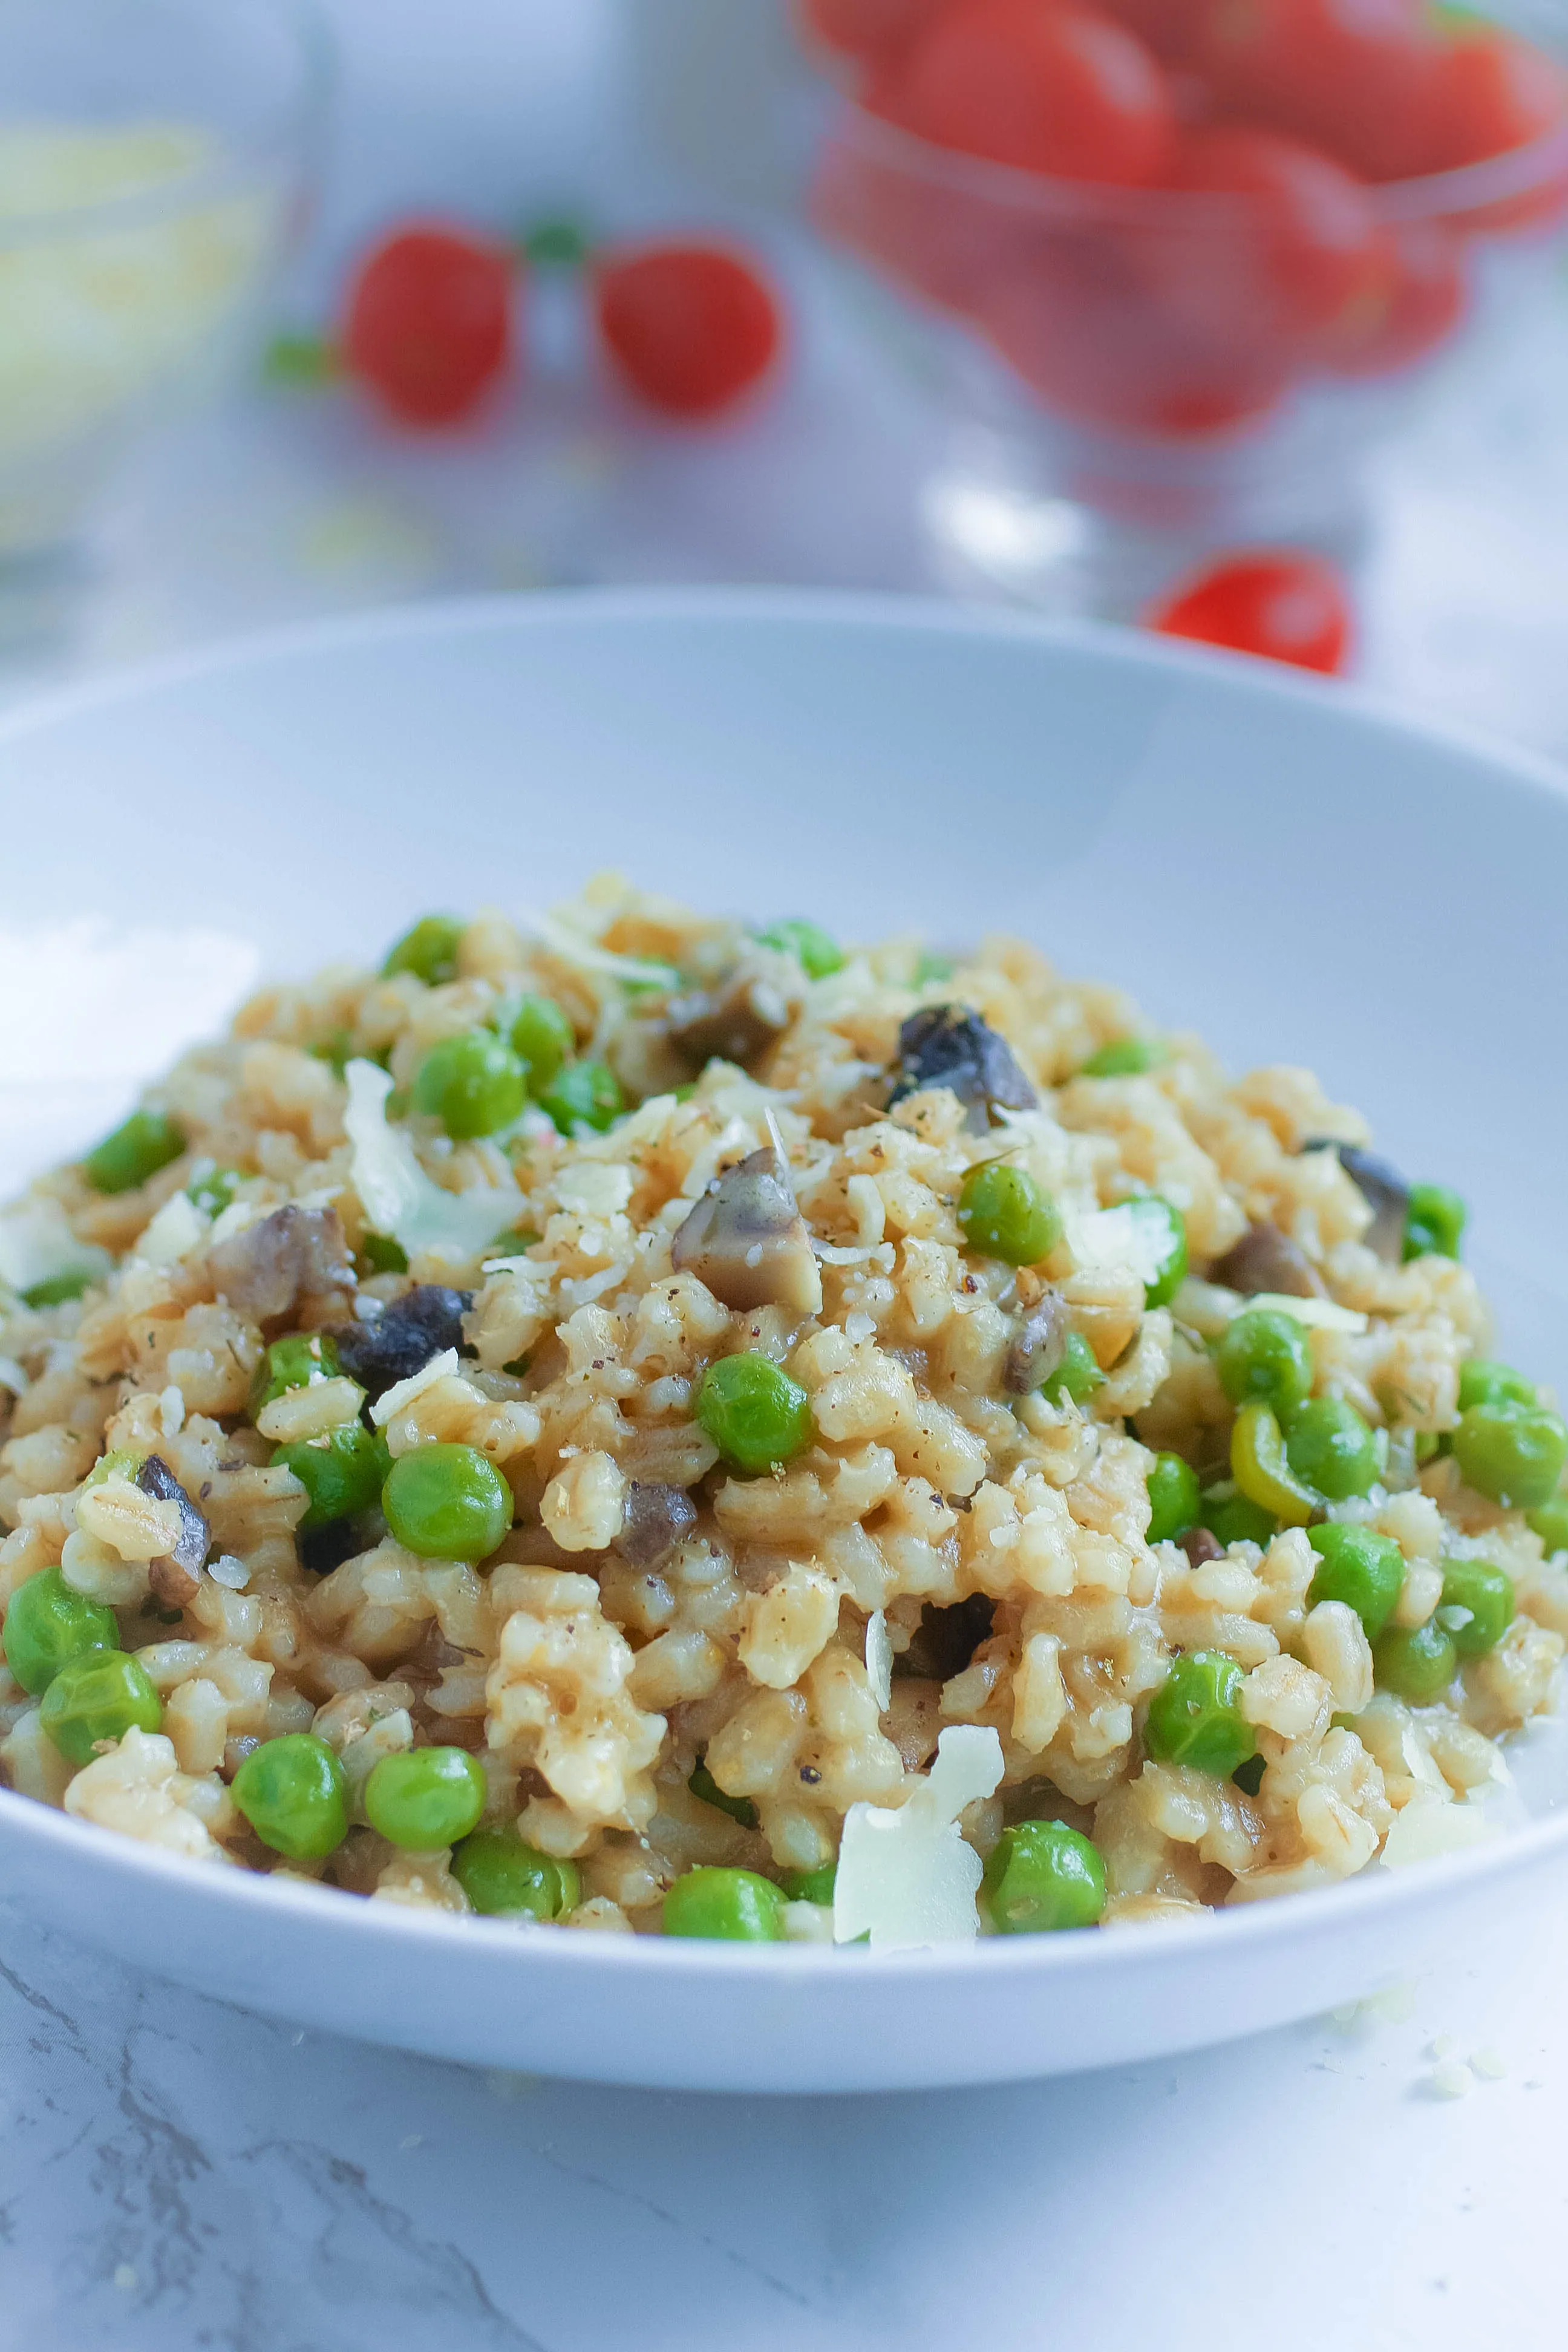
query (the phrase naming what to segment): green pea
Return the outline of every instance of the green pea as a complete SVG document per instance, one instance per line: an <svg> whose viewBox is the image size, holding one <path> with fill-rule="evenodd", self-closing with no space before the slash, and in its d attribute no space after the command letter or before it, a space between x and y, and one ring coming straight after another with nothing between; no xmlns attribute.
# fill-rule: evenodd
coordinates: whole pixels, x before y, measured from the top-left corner
<svg viewBox="0 0 1568 2352"><path fill-rule="evenodd" d="M1429 1704L1443 1696L1458 1670L1458 1653L1453 1638L1434 1618L1417 1628L1389 1627L1379 1638L1373 1648L1374 1678L1378 1686L1414 1706Z"/></svg>
<svg viewBox="0 0 1568 2352"><path fill-rule="evenodd" d="M45 1692L58 1671L72 1659L89 1653L109 1653L119 1649L119 1633L113 1611L79 1594L67 1584L58 1567L31 1575L12 1595L4 1621L3 1651L11 1674L26 1691L36 1696Z"/></svg>
<svg viewBox="0 0 1568 2352"><path fill-rule="evenodd" d="M362 1237L360 1256L372 1274L403 1274L408 1271L407 1254L393 1236L367 1232Z"/></svg>
<svg viewBox="0 0 1568 2352"><path fill-rule="evenodd" d="M1244 1675L1237 1662L1220 1651L1203 1651L1177 1655L1165 1680L1151 1700L1145 1728L1145 1746L1151 1757L1226 1779L1257 1750L1255 1732L1240 1713L1239 1697Z"/></svg>
<svg viewBox="0 0 1568 2352"><path fill-rule="evenodd" d="M616 1074L602 1061L583 1060L564 1066L549 1087L539 1092L537 1099L562 1134L570 1138L583 1126L598 1132L606 1132L626 1109L625 1096Z"/></svg>
<svg viewBox="0 0 1568 2352"><path fill-rule="evenodd" d="M1308 1541L1321 1559L1307 1594L1310 1607L1326 1601L1341 1601L1354 1611L1371 1642L1381 1634L1398 1601L1405 1575L1405 1562L1397 1542L1370 1528L1346 1522L1332 1522L1310 1528Z"/></svg>
<svg viewBox="0 0 1568 2352"><path fill-rule="evenodd" d="M335 1343L328 1333L313 1332L291 1335L269 1344L253 1379L250 1403L253 1415L284 1394L337 1377L341 1369Z"/></svg>
<svg viewBox="0 0 1568 2352"><path fill-rule="evenodd" d="M42 1696L39 1712L42 1727L68 1762L79 1767L89 1764L101 1745L118 1742L132 1727L152 1734L161 1728L162 1708L158 1694L137 1659L111 1647L81 1652L58 1667Z"/></svg>
<svg viewBox="0 0 1568 2352"><path fill-rule="evenodd" d="M262 1843L291 1861L321 1859L342 1843L348 1828L346 1782L340 1759L329 1745L312 1733L292 1733L263 1742L244 1759L234 1776L230 1790L235 1803Z"/></svg>
<svg viewBox="0 0 1568 2352"><path fill-rule="evenodd" d="M468 1749L454 1746L431 1746L385 1755L374 1765L363 1787L363 1807L369 1825L398 1847L427 1853L450 1846L477 1828L487 1800L487 1783L480 1763Z"/></svg>
<svg viewBox="0 0 1568 2352"><path fill-rule="evenodd" d="M1527 1525L1542 1538L1545 1556L1550 1559L1558 1553L1568 1549L1568 1496L1557 1494L1541 1507L1528 1514Z"/></svg>
<svg viewBox="0 0 1568 2352"><path fill-rule="evenodd" d="M1434 1184L1415 1184L1410 1188L1402 1250L1403 1259L1407 1262L1424 1255L1434 1254L1456 1259L1460 1255L1461 1238L1468 1220L1468 1207L1459 1194L1447 1187Z"/></svg>
<svg viewBox="0 0 1568 2352"><path fill-rule="evenodd" d="M465 927L457 918L432 915L422 919L393 945L383 966L384 977L409 971L430 987L448 982L457 976L458 950Z"/></svg>
<svg viewBox="0 0 1568 2352"><path fill-rule="evenodd" d="M811 1871L787 1870L781 1873L780 1885L786 1900L807 1902L831 1906L835 1896L837 1864L835 1861Z"/></svg>
<svg viewBox="0 0 1568 2352"><path fill-rule="evenodd" d="M1538 1395L1535 1386L1510 1366L1495 1360L1470 1359L1460 1369L1458 1401L1461 1412L1479 1404L1535 1403Z"/></svg>
<svg viewBox="0 0 1568 2352"><path fill-rule="evenodd" d="M1026 1171L1005 1162L994 1161L971 1169L963 1179L958 1200L957 1219L967 1244L977 1252L1016 1266L1032 1265L1048 1255L1060 1239L1063 1228L1059 1210Z"/></svg>
<svg viewBox="0 0 1568 2352"><path fill-rule="evenodd" d="M1101 1046L1080 1066L1078 1075L1097 1078L1106 1078L1143 1074L1164 1064L1169 1059L1168 1049L1161 1041L1151 1038L1127 1037L1111 1041Z"/></svg>
<svg viewBox="0 0 1568 2352"><path fill-rule="evenodd" d="M994 1927L1003 1934L1049 1932L1093 1927L1100 1921L1108 1897L1103 1860L1090 1839L1058 1822L1027 1822L1005 1830L987 1860L983 1882Z"/></svg>
<svg viewBox="0 0 1568 2352"><path fill-rule="evenodd" d="M272 1453L272 1465L288 1467L306 1489L310 1501L296 1532L306 1535L358 1515L374 1506L387 1474L389 1456L384 1436L356 1422L341 1425L321 1435L280 1445Z"/></svg>
<svg viewBox="0 0 1568 2352"><path fill-rule="evenodd" d="M94 1148L82 1163L87 1181L100 1193L116 1195L137 1188L182 1154L186 1143L182 1130L163 1113L138 1109Z"/></svg>
<svg viewBox="0 0 1568 2352"><path fill-rule="evenodd" d="M101 1457L89 1472L82 1483L84 1488L96 1487L112 1477L123 1477L134 1482L145 1456L143 1453L129 1448L114 1449Z"/></svg>
<svg viewBox="0 0 1568 2352"><path fill-rule="evenodd" d="M691 1793L704 1802L724 1812L742 1826L749 1829L756 1827L758 1817L755 1804L748 1798L731 1796L721 1789L712 1777L704 1761L699 1761L689 1779L688 1786Z"/></svg>
<svg viewBox="0 0 1568 2352"><path fill-rule="evenodd" d="M479 1829L463 1838L453 1851L450 1868L475 1911L484 1916L529 1917L541 1922L555 1921L576 1908L581 1897L580 1873L573 1861L549 1857L522 1841L514 1830Z"/></svg>
<svg viewBox="0 0 1568 2352"><path fill-rule="evenodd" d="M1444 1584L1436 1619L1451 1639L1461 1660L1479 1657L1492 1650L1506 1632L1515 1614L1515 1591L1512 1580L1502 1570L1481 1559L1447 1560L1444 1565Z"/></svg>
<svg viewBox="0 0 1568 2352"><path fill-rule="evenodd" d="M1081 1405L1104 1383L1104 1376L1087 1340L1078 1331L1068 1334L1061 1363L1041 1384L1039 1393L1049 1402L1058 1406L1067 1400Z"/></svg>
<svg viewBox="0 0 1568 2352"><path fill-rule="evenodd" d="M245 1181L239 1171L214 1166L192 1179L185 1188L187 1197L199 1211L216 1220L232 1204L240 1183Z"/></svg>
<svg viewBox="0 0 1568 2352"><path fill-rule="evenodd" d="M1285 1438L1289 1468L1305 1486L1333 1501L1366 1496L1377 1481L1381 1466L1378 1439L1370 1425L1347 1402L1335 1396L1309 1400L1290 1420Z"/></svg>
<svg viewBox="0 0 1568 2352"><path fill-rule="evenodd" d="M914 986L918 989L938 982L945 982L951 979L956 967L952 957L923 949L917 957L914 973Z"/></svg>
<svg viewBox="0 0 1568 2352"><path fill-rule="evenodd" d="M781 951L795 955L808 979L818 980L842 971L847 960L837 943L823 929L805 919L789 919L775 923L757 935L762 943Z"/></svg>
<svg viewBox="0 0 1568 2352"><path fill-rule="evenodd" d="M1295 1318L1278 1308L1242 1311L1229 1323L1218 1345L1215 1360L1220 1381L1230 1402L1239 1407L1254 1402L1268 1404L1281 1420L1288 1420L1310 1394L1314 1364L1307 1330Z"/></svg>
<svg viewBox="0 0 1568 2352"><path fill-rule="evenodd" d="M416 1110L440 1118L448 1135L457 1139L469 1139L490 1135L513 1124L521 1113L526 1097L525 1068L510 1046L488 1029L476 1028L446 1039L433 1048L419 1066L411 1093Z"/></svg>
<svg viewBox="0 0 1568 2352"><path fill-rule="evenodd" d="M1243 1496L1285 1526L1304 1526L1321 1506L1321 1497L1293 1475L1278 1419L1267 1404L1253 1402L1242 1407L1233 1426L1230 1447L1231 1475Z"/></svg>
<svg viewBox="0 0 1568 2352"><path fill-rule="evenodd" d="M1158 1454L1145 1481L1151 1505L1151 1517L1146 1540L1152 1544L1174 1538L1196 1524L1201 1505L1199 1485L1195 1471L1179 1455L1169 1452Z"/></svg>
<svg viewBox="0 0 1568 2352"><path fill-rule="evenodd" d="M511 1049L523 1067L528 1090L536 1096L552 1083L575 1049L575 1035L572 1022L562 1007L552 998L530 993L521 999L508 1032Z"/></svg>
<svg viewBox="0 0 1568 2352"><path fill-rule="evenodd" d="M79 1269L46 1277L26 1288L20 1294L24 1304L31 1309L41 1310L79 1298L97 1278L90 1269Z"/></svg>
<svg viewBox="0 0 1568 2352"><path fill-rule="evenodd" d="M662 1908L663 1931L667 1936L749 1941L778 1940L783 1937L781 1892L772 1882L750 1871L699 1866L676 1880L665 1896Z"/></svg>
<svg viewBox="0 0 1568 2352"><path fill-rule="evenodd" d="M305 1049L310 1055L329 1066L339 1079L344 1076L348 1061L354 1057L354 1040L352 1033L346 1029L340 1029L333 1032L326 1038L311 1044Z"/></svg>
<svg viewBox="0 0 1568 2352"><path fill-rule="evenodd" d="M476 1448L457 1443L419 1445L395 1461L382 1488L382 1506L395 1538L420 1557L477 1562L489 1557L499 1546L513 1521L514 1505L511 1490L493 1463Z"/></svg>
<svg viewBox="0 0 1568 2352"><path fill-rule="evenodd" d="M755 1475L792 1459L813 1442L815 1425L806 1391L767 1355L753 1351L728 1356L708 1365L692 1401L694 1418L731 1467Z"/></svg>
<svg viewBox="0 0 1568 2352"><path fill-rule="evenodd" d="M1143 1237L1152 1242L1151 1255L1156 1271L1145 1284L1145 1306L1152 1308L1170 1303L1186 1276L1189 1263L1184 1221L1173 1205L1159 1196L1147 1196L1130 1203Z"/></svg>
<svg viewBox="0 0 1568 2352"><path fill-rule="evenodd" d="M1462 1413L1453 1435L1453 1450L1464 1480L1476 1491L1510 1507L1537 1509L1552 1498L1568 1455L1568 1428L1557 1413L1541 1406L1505 1402L1473 1406Z"/></svg>
<svg viewBox="0 0 1568 2352"><path fill-rule="evenodd" d="M1241 1494L1231 1481L1205 1491L1200 1524L1207 1528L1224 1548L1247 1540L1267 1548L1279 1529L1275 1515Z"/></svg>

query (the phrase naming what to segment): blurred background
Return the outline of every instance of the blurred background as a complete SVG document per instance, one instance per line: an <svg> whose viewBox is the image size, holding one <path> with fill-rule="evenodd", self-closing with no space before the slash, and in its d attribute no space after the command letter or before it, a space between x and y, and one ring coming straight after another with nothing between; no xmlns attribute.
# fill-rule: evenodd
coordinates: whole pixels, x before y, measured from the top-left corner
<svg viewBox="0 0 1568 2352"><path fill-rule="evenodd" d="M1352 675L1414 705L1568 752L1568 16L1561 0L1471 9L1404 0L0 0L0 698L238 630L405 598L629 581L785 583L942 593L1145 623Z"/></svg>

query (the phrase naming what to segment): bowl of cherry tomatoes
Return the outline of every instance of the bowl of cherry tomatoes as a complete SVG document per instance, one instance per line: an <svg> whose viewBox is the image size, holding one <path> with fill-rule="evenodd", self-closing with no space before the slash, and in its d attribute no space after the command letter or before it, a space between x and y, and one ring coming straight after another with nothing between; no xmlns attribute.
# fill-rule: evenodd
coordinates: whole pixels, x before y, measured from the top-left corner
<svg viewBox="0 0 1568 2352"><path fill-rule="evenodd" d="M1310 529L1347 498L1358 461L1419 371L1533 274L1568 210L1568 71L1552 46L1484 16L1410 0L797 0L803 32L847 86L818 161L813 205L819 226L932 320L965 384L967 413L1011 439L1010 462L1044 486L1139 527L1238 534Z"/></svg>

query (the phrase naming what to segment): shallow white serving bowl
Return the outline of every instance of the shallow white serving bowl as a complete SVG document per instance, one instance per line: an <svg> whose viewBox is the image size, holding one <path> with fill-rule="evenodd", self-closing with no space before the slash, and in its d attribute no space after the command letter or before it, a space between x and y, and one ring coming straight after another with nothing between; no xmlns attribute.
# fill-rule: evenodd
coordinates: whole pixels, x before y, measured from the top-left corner
<svg viewBox="0 0 1568 2352"><path fill-rule="evenodd" d="M1301 1060L1373 1118L1381 1145L1415 1175L1458 1183L1474 1204L1472 1262L1501 1307L1501 1343L1536 1374L1568 1385L1562 1172L1568 1160L1563 1019L1568 1002L1568 797L1525 760L1407 725L1273 669L1116 636L877 601L701 593L503 602L374 617L216 654L52 704L0 727L0 1149L8 1158L76 1147L120 1111L134 1080L219 1018L251 960L282 974L377 950L422 909L549 903L610 862L654 887L762 917L807 912L849 938L914 927L944 942L1005 927L1037 939L1065 969L1124 982L1162 1024L1203 1030L1231 1062ZM1553 1727L1514 1746L1528 1822L1468 1855L1194 1924L895 1956L522 1932L186 1865L0 1791L0 1885L40 1918L211 1993L309 2023L474 2062L631 2084L721 2089L852 2090L1004 2080L1142 2057L1239 2035L1359 1996L1568 1864L1568 1740Z"/></svg>

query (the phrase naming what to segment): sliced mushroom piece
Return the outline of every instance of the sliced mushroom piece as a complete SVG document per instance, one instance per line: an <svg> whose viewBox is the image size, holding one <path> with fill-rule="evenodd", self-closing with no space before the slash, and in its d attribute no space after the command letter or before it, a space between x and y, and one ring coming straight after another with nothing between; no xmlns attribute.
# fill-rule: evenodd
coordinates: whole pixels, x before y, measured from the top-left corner
<svg viewBox="0 0 1568 2352"><path fill-rule="evenodd" d="M657 1568L696 1526L698 1515L695 1505L681 1488L668 1484L633 1480L625 1492L623 1527L614 1548L631 1567L644 1571Z"/></svg>
<svg viewBox="0 0 1568 2352"><path fill-rule="evenodd" d="M978 1647L992 1635L995 1603L988 1595L977 1594L950 1606L927 1603L906 1649L894 1656L895 1686L903 1676L932 1677L941 1685L968 1667Z"/></svg>
<svg viewBox="0 0 1568 2352"><path fill-rule="evenodd" d="M142 1491L156 1500L175 1502L179 1509L181 1531L170 1552L149 1563L152 1591L167 1607L184 1608L196 1594L202 1569L211 1544L211 1532L208 1521L164 1461L156 1454L147 1456L138 1471L136 1484Z"/></svg>
<svg viewBox="0 0 1568 2352"><path fill-rule="evenodd" d="M1213 1531L1205 1527L1194 1527L1174 1539L1194 1570L1224 1557L1224 1547Z"/></svg>
<svg viewBox="0 0 1568 2352"><path fill-rule="evenodd" d="M1373 1213L1372 1225L1363 1238L1366 1245L1385 1264L1399 1265L1402 1257L1411 1187L1391 1162L1332 1138L1310 1139L1301 1146L1303 1151L1328 1150L1337 1151L1341 1166L1359 1189Z"/></svg>
<svg viewBox="0 0 1568 2352"><path fill-rule="evenodd" d="M239 1312L263 1325L295 1314L302 1300L355 1287L355 1278L337 1212L289 1203L220 1244L208 1254L208 1267L216 1286Z"/></svg>
<svg viewBox="0 0 1568 2352"><path fill-rule="evenodd" d="M1272 1223L1265 1221L1253 1223L1226 1254L1208 1268L1207 1280L1248 1296L1262 1292L1303 1297L1327 1296L1325 1285L1298 1244Z"/></svg>
<svg viewBox="0 0 1568 2352"><path fill-rule="evenodd" d="M342 1370L366 1389L373 1401L401 1381L411 1378L437 1354L465 1348L462 1319L473 1304L473 1293L437 1285L418 1285L410 1289L373 1319L341 1327L331 1332Z"/></svg>
<svg viewBox="0 0 1568 2352"><path fill-rule="evenodd" d="M671 1043L692 1069L699 1070L715 1057L745 1066L788 1027L791 1008L772 973L752 958L743 958L712 988L676 997L668 1003L666 1029Z"/></svg>
<svg viewBox="0 0 1568 2352"><path fill-rule="evenodd" d="M1071 1324L1066 1303L1056 1290L1047 1287L1035 1306L1029 1310L1008 1350L1004 1371L1004 1385L1012 1394L1024 1395L1033 1392L1058 1369L1064 1359Z"/></svg>
<svg viewBox="0 0 1568 2352"><path fill-rule="evenodd" d="M821 1279L807 1229L796 1205L786 1163L769 1145L728 1170L694 1205L671 1240L671 1263L677 1271L690 1271L724 1304L739 1313L774 1304L799 1314L816 1313L822 1307Z"/></svg>
<svg viewBox="0 0 1568 2352"><path fill-rule="evenodd" d="M912 1093L930 1087L949 1087L967 1109L971 1129L981 1132L996 1108L1037 1108L1039 1097L1005 1040L973 1011L960 1005L946 1004L925 1008L905 1020L900 1031L900 1072L889 1100L890 1108Z"/></svg>

